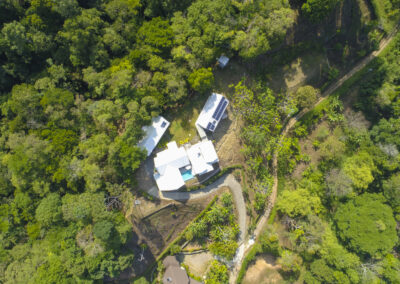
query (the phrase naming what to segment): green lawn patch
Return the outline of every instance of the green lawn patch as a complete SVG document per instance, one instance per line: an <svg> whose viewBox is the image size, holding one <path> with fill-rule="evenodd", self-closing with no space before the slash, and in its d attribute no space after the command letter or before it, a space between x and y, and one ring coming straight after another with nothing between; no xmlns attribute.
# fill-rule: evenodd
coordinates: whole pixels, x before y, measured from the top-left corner
<svg viewBox="0 0 400 284"><path fill-rule="evenodd" d="M166 135L165 135L160 144L163 145L170 141L175 141L180 144L183 144L190 141L197 136L197 131L195 125L195 123L210 93L207 93L203 95L198 94L192 95L184 104L177 107L173 110L169 110L168 114L165 115L166 119L170 121L170 125Z"/></svg>

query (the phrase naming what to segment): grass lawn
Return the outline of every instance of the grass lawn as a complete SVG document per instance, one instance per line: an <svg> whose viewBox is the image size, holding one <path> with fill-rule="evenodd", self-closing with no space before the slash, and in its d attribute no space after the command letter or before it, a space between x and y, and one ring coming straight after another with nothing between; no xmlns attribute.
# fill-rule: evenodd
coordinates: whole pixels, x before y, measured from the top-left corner
<svg viewBox="0 0 400 284"><path fill-rule="evenodd" d="M208 97L212 93L207 93L203 95L196 94L189 98L186 103L180 106L173 110L169 111L167 115L165 116L167 120L171 122L168 130L166 134L161 141L160 148L170 141L175 141L179 144L182 144L186 142L190 142L192 139L197 137L197 131L195 125L195 123Z"/></svg>
<svg viewBox="0 0 400 284"><path fill-rule="evenodd" d="M215 78L215 82L212 90L204 94L195 94L186 99L186 102L172 110L169 110L165 117L171 123L166 133L163 137L158 146L162 149L169 141L175 141L179 144L183 144L191 141L195 138L199 138L196 130L195 123L206 101L212 92L220 93L225 95L234 90L228 86L233 83L237 84L240 80L245 72L242 66L233 60L228 67L224 69L217 68L213 70Z"/></svg>

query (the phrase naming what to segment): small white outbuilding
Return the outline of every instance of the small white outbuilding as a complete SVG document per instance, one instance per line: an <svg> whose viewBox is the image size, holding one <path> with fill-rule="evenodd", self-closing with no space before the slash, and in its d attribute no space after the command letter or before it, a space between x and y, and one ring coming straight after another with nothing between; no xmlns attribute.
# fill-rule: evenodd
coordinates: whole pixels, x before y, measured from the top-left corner
<svg viewBox="0 0 400 284"><path fill-rule="evenodd" d="M223 55L218 59L218 65L222 68L223 68L228 64L229 60L229 58Z"/></svg>

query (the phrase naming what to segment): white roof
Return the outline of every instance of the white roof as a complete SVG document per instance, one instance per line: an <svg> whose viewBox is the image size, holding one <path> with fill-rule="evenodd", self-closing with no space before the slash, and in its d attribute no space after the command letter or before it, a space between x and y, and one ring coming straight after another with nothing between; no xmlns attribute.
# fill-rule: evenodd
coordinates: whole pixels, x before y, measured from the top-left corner
<svg viewBox="0 0 400 284"><path fill-rule="evenodd" d="M178 148L178 147L175 141L173 141L167 144L168 149L158 153L154 159L154 164L156 169L160 175L165 175L166 170L168 166L178 169L186 166L191 165L186 152L183 147Z"/></svg>
<svg viewBox="0 0 400 284"><path fill-rule="evenodd" d="M216 151L212 142L207 139L192 146L187 151L182 147L178 147L175 141L173 141L167 144L167 149L158 153L154 159L155 167L157 171L154 175L158 188L162 191L172 191L180 189L185 183L181 173L180 169L191 165L191 170L193 175L199 175L207 173L213 170L213 164L219 161Z"/></svg>
<svg viewBox="0 0 400 284"><path fill-rule="evenodd" d="M223 55L218 59L219 64L222 68L226 66L228 64L229 60L229 58Z"/></svg>
<svg viewBox="0 0 400 284"><path fill-rule="evenodd" d="M160 140L169 126L170 124L164 117L160 116L159 116L152 119L152 124L148 126L145 126L142 128L145 133L144 137L143 138L138 144L138 146L142 148L147 150L147 156L150 156L152 152L157 145Z"/></svg>
<svg viewBox="0 0 400 284"><path fill-rule="evenodd" d="M218 162L218 157L213 144L211 141L207 140L208 141L203 141L198 143L194 145L189 149L187 151L190 161L192 165L192 174L199 175L207 173L213 170L212 164Z"/></svg>
<svg viewBox="0 0 400 284"><path fill-rule="evenodd" d="M220 94L213 93L208 99L205 104L196 122L200 126L210 131L214 131L218 125L223 116L223 114L228 106L229 102L225 97Z"/></svg>
<svg viewBox="0 0 400 284"><path fill-rule="evenodd" d="M167 166L163 175L161 175L158 173L154 174L154 177L156 181L158 188L162 191L172 191L177 190L185 185L185 183L179 169L171 166Z"/></svg>

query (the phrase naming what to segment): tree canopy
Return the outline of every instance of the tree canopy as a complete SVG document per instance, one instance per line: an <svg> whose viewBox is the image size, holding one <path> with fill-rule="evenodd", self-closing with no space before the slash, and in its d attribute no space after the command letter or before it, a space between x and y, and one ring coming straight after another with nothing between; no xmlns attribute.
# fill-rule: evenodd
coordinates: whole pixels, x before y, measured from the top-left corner
<svg viewBox="0 0 400 284"><path fill-rule="evenodd" d="M287 190L283 192L277 205L278 210L285 214L289 215L290 217L307 216L312 214L316 214L320 213L323 207L319 197L314 195L307 189L300 188L296 190L292 191Z"/></svg>
<svg viewBox="0 0 400 284"><path fill-rule="evenodd" d="M302 11L305 12L310 19L315 22L321 21L325 17L331 12L336 5L342 1L343 0L328 0L324 1L316 0L307 0L302 6Z"/></svg>
<svg viewBox="0 0 400 284"><path fill-rule="evenodd" d="M382 195L365 193L351 200L344 204L340 205L334 217L338 230L338 234L340 238L348 248L364 256L377 257L381 257L389 253L397 242L396 223L394 219L392 209L387 205L383 203L385 201Z"/></svg>

